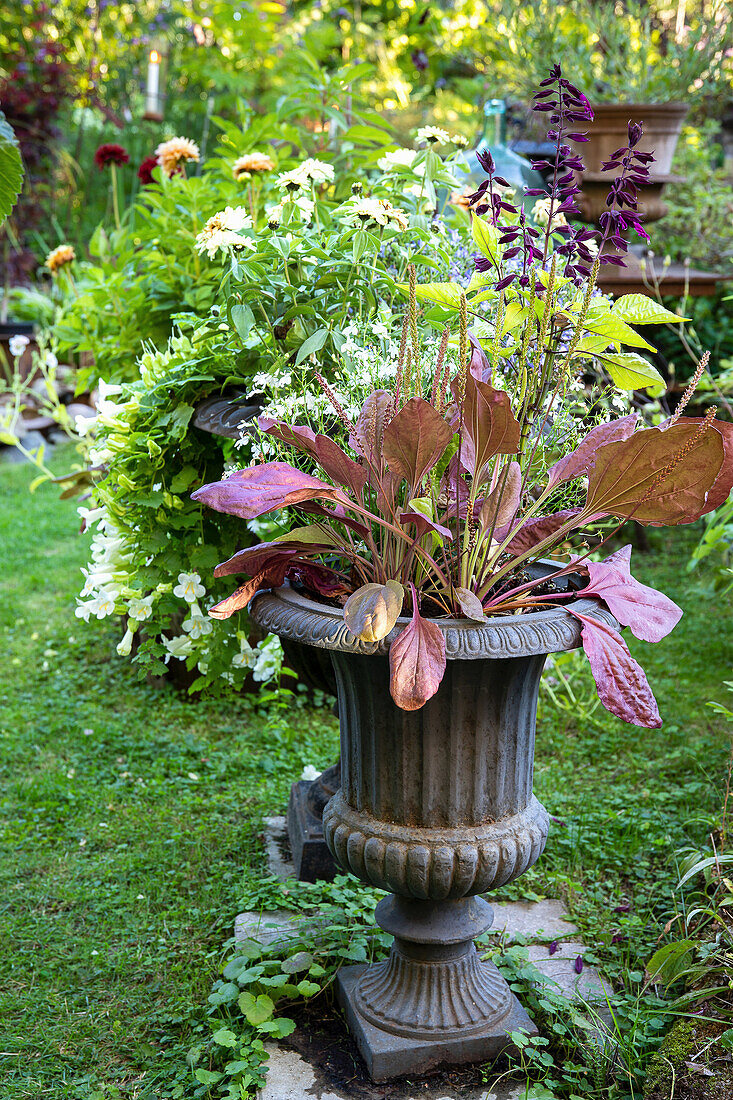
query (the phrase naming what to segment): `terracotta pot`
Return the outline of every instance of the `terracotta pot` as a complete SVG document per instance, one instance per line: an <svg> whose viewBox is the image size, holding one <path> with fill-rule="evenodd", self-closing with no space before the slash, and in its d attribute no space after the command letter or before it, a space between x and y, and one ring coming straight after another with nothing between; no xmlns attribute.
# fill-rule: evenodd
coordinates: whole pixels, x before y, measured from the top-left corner
<svg viewBox="0 0 733 1100"><path fill-rule="evenodd" d="M564 609L550 609L522 616L499 617L484 624L455 619L435 620L446 641L447 668L439 692L420 709L409 713L396 707L389 692L388 647L410 620L401 617L392 633L380 643L364 644L346 629L341 611L307 599L286 587L256 596L249 611L259 626L290 640L330 651L337 682L341 733L342 787L326 805L323 816L325 839L339 864L367 883L391 892L377 907L377 922L396 937L389 959L374 965L343 968L338 976L338 994L355 1039L374 1081L423 1070L441 1062L471 1062L493 1058L510 1043L509 1032L522 1028L533 1034L537 1030L493 964L481 961L472 941L490 927L494 916L488 902L475 896L517 878L537 860L544 848L549 817L532 792L536 708L541 674L547 654L579 646L582 625ZM575 606L585 614L615 625L613 617L595 601L580 599ZM540 575L554 567L538 566Z"/></svg>
<svg viewBox="0 0 733 1100"><path fill-rule="evenodd" d="M630 120L643 124L644 135L637 149L654 153L655 160L651 167L651 176L668 176L671 171L672 161L683 121L689 109L685 103L672 102L660 104L610 103L595 105L593 122L583 124L583 130L587 129L590 139L587 143L575 143L575 148L581 153L588 173L598 175L602 173L601 165L610 158L611 154L628 143L627 125ZM616 172L607 172L610 181Z"/></svg>

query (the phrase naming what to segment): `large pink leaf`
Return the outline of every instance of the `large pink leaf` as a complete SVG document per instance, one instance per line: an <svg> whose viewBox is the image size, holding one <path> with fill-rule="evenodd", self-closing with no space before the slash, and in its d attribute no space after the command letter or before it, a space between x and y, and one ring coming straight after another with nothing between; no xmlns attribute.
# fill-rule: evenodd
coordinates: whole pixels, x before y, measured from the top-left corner
<svg viewBox="0 0 733 1100"><path fill-rule="evenodd" d="M588 657L600 700L607 710L626 722L649 728L659 728L662 724L657 704L642 668L633 658L621 636L608 625L578 613L569 607L569 611L583 623L582 640L584 651Z"/></svg>
<svg viewBox="0 0 733 1100"><path fill-rule="evenodd" d="M461 454L461 464L475 479L477 474L482 475L487 462L497 454L513 454L518 451L520 442L520 426L513 413L509 396L506 392L498 390L468 374L466 380L465 397L462 405L463 415L463 438ZM454 395L456 395L456 383L454 383Z"/></svg>
<svg viewBox="0 0 733 1100"><path fill-rule="evenodd" d="M417 537L421 537L429 532L433 532L439 535L443 538L452 539L453 535L449 529L442 525L430 519L423 514L415 511L406 511L399 514L399 520L402 525L413 524L417 529Z"/></svg>
<svg viewBox="0 0 733 1100"><path fill-rule="evenodd" d="M306 426L290 426L281 421L264 416L259 416L256 422L261 430L289 446L316 458L315 434L311 428Z"/></svg>
<svg viewBox="0 0 733 1100"><path fill-rule="evenodd" d="M727 500L733 486L733 423L722 421L715 421L711 427L721 435L724 452L723 462L719 473L710 491L706 502L707 510L711 511L721 506Z"/></svg>
<svg viewBox="0 0 733 1100"><path fill-rule="evenodd" d="M509 465L508 470L500 472L497 482L488 495L484 498L480 512L480 521L484 531L494 530L494 534L512 522L520 506L522 484L520 464L513 460Z"/></svg>
<svg viewBox="0 0 733 1100"><path fill-rule="evenodd" d="M552 488L562 483L587 474L594 464L599 447L605 444L629 438L634 432L637 421L636 413L607 423L600 424L593 428L574 451L557 462L548 472L548 487Z"/></svg>
<svg viewBox="0 0 733 1100"><path fill-rule="evenodd" d="M724 458L723 435L712 426L699 435L701 420L687 419L665 430L652 428L637 432L628 439L603 445L598 450L594 466L589 473L587 507L622 518L632 518L643 524L668 526L693 522L712 509L707 497L721 474Z"/></svg>
<svg viewBox="0 0 733 1100"><path fill-rule="evenodd" d="M322 499L349 504L349 500L342 491L283 462L275 462L256 465L234 473L217 483L206 484L191 494L192 499L199 501L218 511L238 516L243 519L250 520L279 509L313 499Z"/></svg>
<svg viewBox="0 0 733 1100"><path fill-rule="evenodd" d="M683 615L682 609L664 594L637 581L629 572L629 564L631 547L627 546L602 562L585 562L583 568L589 573L590 585L582 590L582 596L596 596L602 599L611 612L622 625L628 626L636 637L649 642L658 642L671 631Z"/></svg>
<svg viewBox="0 0 733 1100"><path fill-rule="evenodd" d="M366 525L347 513L343 505L338 502L332 510L312 501L298 505L300 510L306 514L322 517L326 517L330 520L340 523L364 537L370 532Z"/></svg>
<svg viewBox="0 0 733 1100"><path fill-rule="evenodd" d="M491 368L489 360L477 338L471 333L469 333L469 339L471 347L471 356L469 364L469 372L476 380L490 384L491 376Z"/></svg>
<svg viewBox="0 0 733 1100"><path fill-rule="evenodd" d="M418 397L410 399L388 424L383 433L383 455L391 470L398 476L405 479L414 490L443 454L452 437L451 427L430 403Z"/></svg>
<svg viewBox="0 0 733 1100"><path fill-rule="evenodd" d="M352 447L372 464L378 467L381 457L384 431L394 412L394 397L384 389L371 392L364 402L349 442Z"/></svg>
<svg viewBox="0 0 733 1100"><path fill-rule="evenodd" d="M528 519L515 534L507 548L508 553L518 555L530 550L535 546L557 532L567 523L575 517L581 514L582 509L576 508Z"/></svg>
<svg viewBox="0 0 733 1100"><path fill-rule="evenodd" d="M221 577L238 573L246 573L253 576L277 561L290 561L299 554L318 554L334 550L331 544L321 544L278 541L262 543L241 550L225 561L216 566L213 576Z"/></svg>
<svg viewBox="0 0 733 1100"><path fill-rule="evenodd" d="M389 654L391 678L390 687L392 698L401 709L410 711L420 709L438 690L446 668L445 641L442 633L436 624L419 616L415 587L411 585L413 596L413 614L411 622L391 644Z"/></svg>
<svg viewBox="0 0 733 1100"><path fill-rule="evenodd" d="M348 488L359 498L366 482L366 472L364 467L355 462L328 435L320 434L316 436L316 452L318 461L325 473L336 482Z"/></svg>

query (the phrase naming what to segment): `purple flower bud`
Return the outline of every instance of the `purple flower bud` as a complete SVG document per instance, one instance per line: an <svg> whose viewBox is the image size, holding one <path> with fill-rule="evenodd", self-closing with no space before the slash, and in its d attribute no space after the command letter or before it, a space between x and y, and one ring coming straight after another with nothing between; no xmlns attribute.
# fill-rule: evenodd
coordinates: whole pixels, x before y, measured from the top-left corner
<svg viewBox="0 0 733 1100"><path fill-rule="evenodd" d="M622 933L616 933L612 936L611 943L612 945L626 941L626 936Z"/></svg>
<svg viewBox="0 0 733 1100"><path fill-rule="evenodd" d="M551 956L555 954L559 950L559 945L558 941L553 941L549 944L548 951Z"/></svg>
<svg viewBox="0 0 733 1100"><path fill-rule="evenodd" d="M508 287L515 281L516 277L516 273L512 273L498 281L495 286L495 291L500 291ZM477 263L477 269L479 269Z"/></svg>
<svg viewBox="0 0 733 1100"><path fill-rule="evenodd" d="M425 71L429 66L429 60L425 51L421 49L412 52L411 57L413 64L418 71Z"/></svg>
<svg viewBox="0 0 733 1100"><path fill-rule="evenodd" d="M643 130L641 124L634 122L630 120L628 124L628 133L629 147L634 148L639 142L643 134Z"/></svg>
<svg viewBox="0 0 733 1100"><path fill-rule="evenodd" d="M582 972L584 964L582 955L578 955L575 960L574 967L575 972L579 975Z"/></svg>
<svg viewBox="0 0 733 1100"><path fill-rule="evenodd" d="M477 153L477 159L481 167L490 174L494 172L495 164L493 157L489 149L481 152Z"/></svg>

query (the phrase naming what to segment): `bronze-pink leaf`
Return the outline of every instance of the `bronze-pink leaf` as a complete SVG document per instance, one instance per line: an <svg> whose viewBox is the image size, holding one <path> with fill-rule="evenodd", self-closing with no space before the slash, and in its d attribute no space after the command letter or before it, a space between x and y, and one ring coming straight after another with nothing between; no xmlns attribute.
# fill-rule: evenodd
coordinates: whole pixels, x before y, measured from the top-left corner
<svg viewBox="0 0 733 1100"><path fill-rule="evenodd" d="M316 435L309 426L291 426L281 421L264 416L259 416L256 422L262 431L276 439L312 457L316 457L315 441Z"/></svg>
<svg viewBox="0 0 733 1100"><path fill-rule="evenodd" d="M318 434L316 438L316 452L318 461L325 473L336 482L350 489L358 499L366 482L366 470L347 455L337 443L325 434Z"/></svg>
<svg viewBox="0 0 733 1100"><path fill-rule="evenodd" d="M476 594L465 588L457 586L454 590L457 601L461 610L466 617L476 621L486 621L487 617L484 611L481 601Z"/></svg>
<svg viewBox="0 0 733 1100"><path fill-rule="evenodd" d="M586 507L622 518L631 518L646 525L669 526L693 522L712 509L707 499L721 472L725 456L722 434L712 426L701 431L702 420L687 419L665 430L652 428L637 432L628 439L603 445L599 448L589 479Z"/></svg>
<svg viewBox="0 0 733 1100"><path fill-rule="evenodd" d="M574 451L557 462L548 470L548 488L553 488L562 483L587 474L594 465L598 449L605 444L629 438L634 432L637 422L637 417L634 413L607 423L600 424L593 428Z"/></svg>
<svg viewBox="0 0 733 1100"><path fill-rule="evenodd" d="M518 555L529 550L557 532L576 517L580 516L582 511L579 507L528 519L523 523L511 540L506 549L509 554Z"/></svg>
<svg viewBox="0 0 733 1100"><path fill-rule="evenodd" d="M465 396L462 405L464 435L461 456L462 466L473 476L484 468L487 462L497 454L516 454L520 443L520 426L512 410L509 395L504 391L495 389L489 384L477 380L469 373L466 378ZM455 396L457 383L453 384Z"/></svg>
<svg viewBox="0 0 733 1100"><path fill-rule="evenodd" d="M364 402L349 441L352 447L374 466L378 467L381 456L384 431L394 412L394 397L386 390L376 390L369 394Z"/></svg>
<svg viewBox="0 0 733 1100"><path fill-rule="evenodd" d="M496 484L483 501L479 516L480 522L484 531L488 531L493 528L495 532L512 523L521 503L522 482L520 464L515 461L511 461L507 470L500 473Z"/></svg>
<svg viewBox="0 0 733 1100"><path fill-rule="evenodd" d="M278 587L283 584L290 560L282 559L258 573L254 577L238 588L229 596L210 608L208 612L209 616L218 619L226 619L249 604L258 591Z"/></svg>
<svg viewBox="0 0 733 1100"><path fill-rule="evenodd" d="M390 689L392 697L397 706L408 711L420 709L438 690L446 668L445 642L443 634L436 624L420 616L414 586L411 585L413 596L413 614L411 622L391 644L389 658L391 678Z"/></svg>
<svg viewBox="0 0 733 1100"><path fill-rule="evenodd" d="M410 399L392 419L384 430L382 447L384 458L391 470L399 477L404 478L415 491L425 476L442 456L451 440L453 434L449 425L431 404L423 399L415 397Z"/></svg>
<svg viewBox="0 0 733 1100"><path fill-rule="evenodd" d="M333 551L333 546L329 544L299 543L294 542L279 541L258 544L239 551L229 559L217 565L214 571L214 577L221 577L238 573L246 573L253 576L269 566L279 561L290 561L299 554L310 555Z"/></svg>
<svg viewBox="0 0 733 1100"><path fill-rule="evenodd" d="M670 632L682 617L682 609L664 594L639 582L631 575L629 566L631 546L627 546L600 562L585 562L583 569L588 572L590 583L582 592L583 597L596 596L603 600L616 619L624 626L628 626L637 638L651 642L658 642Z"/></svg>
<svg viewBox="0 0 733 1100"><path fill-rule="evenodd" d="M351 503L342 491L284 462L273 462L253 466L233 473L222 481L205 485L191 494L192 498L218 511L228 513L247 520L305 501L323 499L346 504Z"/></svg>

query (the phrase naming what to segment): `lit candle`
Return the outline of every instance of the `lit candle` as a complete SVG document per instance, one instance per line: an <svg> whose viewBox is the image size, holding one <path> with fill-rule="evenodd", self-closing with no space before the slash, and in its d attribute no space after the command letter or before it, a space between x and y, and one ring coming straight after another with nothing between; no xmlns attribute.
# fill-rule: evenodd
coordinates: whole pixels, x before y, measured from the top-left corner
<svg viewBox="0 0 733 1100"><path fill-rule="evenodd" d="M159 101L160 73L160 64L161 58L159 52L154 49L150 51L147 75L145 113L148 115L156 115L160 114Z"/></svg>

